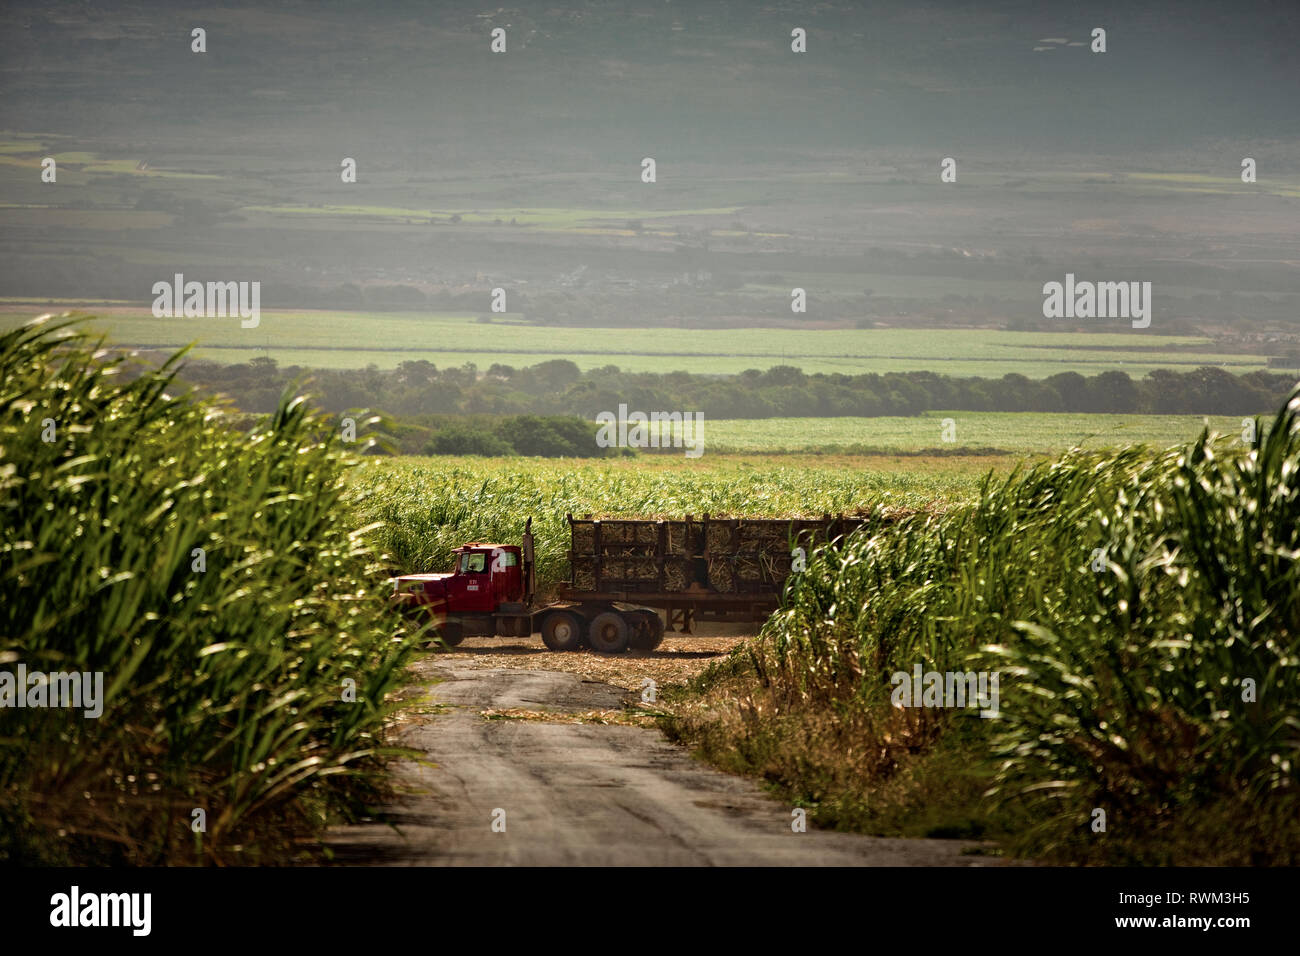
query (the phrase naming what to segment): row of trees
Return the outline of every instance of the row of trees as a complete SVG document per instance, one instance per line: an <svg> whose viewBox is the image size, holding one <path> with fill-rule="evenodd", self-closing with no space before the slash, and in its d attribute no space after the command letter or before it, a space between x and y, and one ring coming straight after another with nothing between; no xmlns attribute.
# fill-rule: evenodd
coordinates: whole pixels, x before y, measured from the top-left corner
<svg viewBox="0 0 1300 956"><path fill-rule="evenodd" d="M596 442L597 427L593 422L572 416L548 416L522 415L505 417L489 416L438 416L431 420L397 422L392 424L392 435L396 451L407 453L496 456L597 457L621 454L621 450L601 448Z"/></svg>
<svg viewBox="0 0 1300 956"><path fill-rule="evenodd" d="M1275 408L1294 382L1294 375L1262 372L1235 375L1220 368L1203 367L1188 371L1156 370L1138 380L1119 370L1088 376L1066 371L1040 380L1013 373L997 379L948 377L929 372L809 375L790 365L720 377L687 373L631 373L611 365L582 372L571 360L553 360L520 369L494 364L482 374L474 365L440 369L426 361L404 362L392 371L370 367L358 370L282 368L269 358L258 358L242 365L190 364L183 374L192 383L229 394L243 411L262 413L272 411L286 385L303 382L316 403L330 413L365 407L399 417L439 415L560 415L594 419L598 413L618 410L703 412L708 419L789 417L906 416L936 410L1253 415Z"/></svg>

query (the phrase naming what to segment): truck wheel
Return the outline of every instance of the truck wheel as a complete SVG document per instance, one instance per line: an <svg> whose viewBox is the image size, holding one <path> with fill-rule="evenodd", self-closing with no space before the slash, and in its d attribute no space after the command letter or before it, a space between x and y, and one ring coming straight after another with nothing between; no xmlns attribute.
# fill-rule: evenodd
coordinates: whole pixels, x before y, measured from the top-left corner
<svg viewBox="0 0 1300 956"><path fill-rule="evenodd" d="M618 612L607 611L596 615L591 621L588 631L588 643L593 650L606 654L621 653L628 647L631 629L628 619Z"/></svg>
<svg viewBox="0 0 1300 956"><path fill-rule="evenodd" d="M454 647L460 644L464 639L465 635L461 624L449 622L437 627L435 632L437 635L433 643L437 644L437 638L441 638L442 642L449 646Z"/></svg>
<svg viewBox="0 0 1300 956"><path fill-rule="evenodd" d="M557 612L547 615L541 626L541 635L544 643L551 651L575 651L581 646L583 629L581 620L577 615L567 612Z"/></svg>
<svg viewBox="0 0 1300 956"><path fill-rule="evenodd" d="M661 645L664 638L664 623L657 612L650 610L638 610L631 613L638 625L630 639L630 646L637 650L653 651Z"/></svg>

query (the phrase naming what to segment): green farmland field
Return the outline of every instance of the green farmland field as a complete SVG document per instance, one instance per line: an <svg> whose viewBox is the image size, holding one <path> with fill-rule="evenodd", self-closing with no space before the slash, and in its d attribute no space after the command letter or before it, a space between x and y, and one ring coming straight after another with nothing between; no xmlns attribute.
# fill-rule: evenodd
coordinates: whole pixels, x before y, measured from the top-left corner
<svg viewBox="0 0 1300 956"><path fill-rule="evenodd" d="M354 470L349 478L359 522L378 523L373 540L393 568L412 572L445 570L453 549L467 541L518 541L525 517L532 517L538 548L539 582L544 590L564 578L568 538L566 514L635 517L677 517L694 514L773 517L940 507L975 496L981 476L990 468L986 459L920 460L903 467L889 461L871 463L707 456L694 461L673 457L603 461L560 461L539 459L434 457L370 458Z"/></svg>
<svg viewBox="0 0 1300 956"><path fill-rule="evenodd" d="M704 455L786 452L833 452L912 453L950 449L991 449L1018 454L1055 454L1076 446L1091 449L1114 448L1136 443L1162 448L1190 441L1199 435L1208 419L1196 415L1168 415L935 411L916 417L874 417L798 418L704 421ZM1212 431L1238 437L1243 429L1241 417L1212 416L1208 420ZM947 444L943 439L943 420L952 418L956 440Z"/></svg>
<svg viewBox="0 0 1300 956"><path fill-rule="evenodd" d="M467 540L516 540L525 516L534 517L545 581L552 584L562 573L565 514L635 517L665 517L692 514L771 516L943 507L973 498L987 472L1007 473L1026 457L1053 455L1077 445L1092 449L1140 443L1159 449L1195 439L1205 424L1198 416L1038 414L1022 413L934 413L914 418L783 419L705 422L705 454L692 460L679 451L608 460L562 460L529 458L425 457L367 458L350 476L361 521L381 523L376 542L398 569L439 570L449 558L452 549ZM926 449L942 451L941 420L951 415L957 426L954 454L923 454ZM1211 428L1229 436L1240 434L1240 418L1212 418ZM1007 455L962 453L962 449L1003 449ZM875 454L853 455L870 448Z"/></svg>
<svg viewBox="0 0 1300 956"><path fill-rule="evenodd" d="M927 370L954 376L998 377L1013 372L1040 379L1066 370L1087 374L1120 369L1137 378L1156 368L1189 369L1214 363L1239 373L1264 368L1261 355L1211 353L1209 339L1192 336L1153 336L1135 332L1049 333L967 329L715 329L547 327L521 324L517 315L486 324L466 314L263 310L258 328L243 329L238 319L155 319L146 308L99 308L91 325L119 345L165 349L197 342L193 357L222 362L240 362L267 355L281 364L321 368L395 367L403 361L422 359L443 367L473 363L485 371L493 362L519 367L554 359L570 359L584 369L613 365L629 371L678 371L726 374L787 364L812 372L855 374ZM40 310L29 306L0 306L0 328L21 324Z"/></svg>

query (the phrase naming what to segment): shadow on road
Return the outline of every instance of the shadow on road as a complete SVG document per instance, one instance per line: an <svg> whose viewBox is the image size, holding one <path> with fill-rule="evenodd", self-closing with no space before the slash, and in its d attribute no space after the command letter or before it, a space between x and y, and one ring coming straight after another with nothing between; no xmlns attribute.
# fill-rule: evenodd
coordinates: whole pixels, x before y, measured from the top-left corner
<svg viewBox="0 0 1300 956"><path fill-rule="evenodd" d="M544 647L514 644L507 644L488 646L470 646L446 647L436 642L425 644L424 649L451 659L460 656L474 657L497 656L530 656L564 654L591 654L591 651L569 652L556 652ZM599 655L601 659L616 660L700 660L725 656L729 649L720 647L716 650L689 651L683 650L628 651L619 655Z"/></svg>

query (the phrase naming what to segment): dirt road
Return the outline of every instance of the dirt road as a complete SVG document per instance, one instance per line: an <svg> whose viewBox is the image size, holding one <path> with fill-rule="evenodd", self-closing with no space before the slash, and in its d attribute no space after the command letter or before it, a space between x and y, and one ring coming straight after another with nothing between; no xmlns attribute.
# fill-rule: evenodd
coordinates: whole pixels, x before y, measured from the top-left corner
<svg viewBox="0 0 1300 956"><path fill-rule="evenodd" d="M992 865L997 859L962 852L973 844L956 841L877 838L821 831L793 832L791 808L776 801L750 781L711 768L692 758L627 706L639 703L642 680L682 679L736 640L670 637L655 654L610 658L592 654L551 654L535 639L469 641L453 653L432 654L416 666L420 679L428 681L435 712L411 719L399 742L426 754L431 765L403 764L396 775L403 795L389 811L391 825L375 823L336 829L329 843L342 864L404 865ZM613 668L619 685L596 678Z"/></svg>

